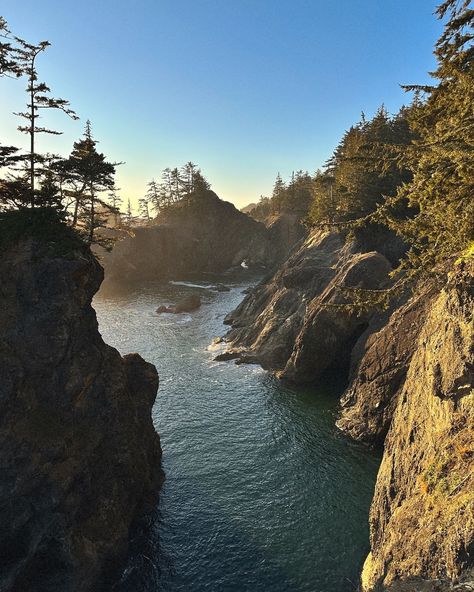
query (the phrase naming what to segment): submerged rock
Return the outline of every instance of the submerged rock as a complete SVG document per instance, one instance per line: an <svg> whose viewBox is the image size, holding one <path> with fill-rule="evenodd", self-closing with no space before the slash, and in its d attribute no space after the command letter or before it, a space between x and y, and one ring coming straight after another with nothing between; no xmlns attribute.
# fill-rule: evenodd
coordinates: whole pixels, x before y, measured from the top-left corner
<svg viewBox="0 0 474 592"><path fill-rule="evenodd" d="M158 386L157 370L135 353L124 357L102 341L91 301L102 280L103 271L86 247L77 246L65 253L61 247L56 254L49 244L25 238L1 253L0 262L0 462L1 466L0 493L0 589L4 592L51 592L91 592L105 589L114 576L127 549L130 526L135 519L155 503L162 478L160 441L151 421L151 412Z"/></svg>
<svg viewBox="0 0 474 592"><path fill-rule="evenodd" d="M229 292L230 290L231 289L227 286L221 283L215 285L210 287L210 291L211 290L219 292Z"/></svg>
<svg viewBox="0 0 474 592"><path fill-rule="evenodd" d="M216 356L215 355L214 361L227 361L237 359L241 357L242 353L240 350L237 350L229 349Z"/></svg>

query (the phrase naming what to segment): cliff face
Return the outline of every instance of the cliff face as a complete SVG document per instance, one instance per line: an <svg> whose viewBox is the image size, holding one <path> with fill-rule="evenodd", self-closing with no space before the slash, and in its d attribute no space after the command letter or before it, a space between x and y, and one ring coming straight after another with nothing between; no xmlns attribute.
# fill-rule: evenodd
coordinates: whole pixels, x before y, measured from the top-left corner
<svg viewBox="0 0 474 592"><path fill-rule="evenodd" d="M354 242L346 244L340 234L318 231L311 234L307 239L288 259L276 274L253 289L236 310L228 315L225 321L233 326L226 337L233 355L243 361L259 362L263 367L277 372L280 377L290 379L295 382L308 382L314 380L330 367L347 367L353 345L365 330L373 316L370 312L360 314L343 309L349 297L340 288L360 288L375 289L387 283L391 265L383 255L375 251L360 252Z"/></svg>
<svg viewBox="0 0 474 592"><path fill-rule="evenodd" d="M111 253L104 257L107 283L114 284L136 283L141 281L179 278L191 273L210 272L222 272L243 262L251 266L271 266L287 253L286 243L301 238L303 230L296 220L292 221L291 217L269 229L238 210L230 203L220 200L215 193L209 191L160 215L157 225L134 229L134 235L118 242Z"/></svg>
<svg viewBox="0 0 474 592"><path fill-rule="evenodd" d="M283 377L299 382L315 381L328 368L335 373L341 361L346 369L350 363L348 386L342 397L338 427L354 439L386 446L370 514L371 552L362 571L363 592L468 590L463 584L453 589L450 582L459 578L473 580L474 554L474 266L455 267L449 283L442 291L433 284L425 284L414 296L404 295L385 312L367 311L361 315L340 306L351 296L339 287L383 288L388 285L389 260L397 261L397 246L386 245L384 252L366 251L375 243L345 242L338 233L313 232L274 275L257 286L226 319L232 327L227 336L230 348L221 359L236 358L243 362L255 362Z"/></svg>
<svg viewBox="0 0 474 592"><path fill-rule="evenodd" d="M370 518L372 551L365 564L362 577L364 591L390 588L403 590L399 583L414 577L425 580L456 579L473 566L474 540L474 323L474 275L471 271L454 275L450 284L432 302L425 314L403 386L396 401L372 505Z"/></svg>
<svg viewBox="0 0 474 592"><path fill-rule="evenodd" d="M103 271L85 247L76 247L66 255L57 253L49 242L29 240L22 241L2 253L0 261L0 459L2 476L0 480L0 589L4 592L51 592L85 592L103 590L126 550L130 524L155 496L162 478L160 467L160 443L151 421L151 412L158 386L158 376L154 367L135 354L123 357L101 339L91 301L102 280Z"/></svg>
<svg viewBox="0 0 474 592"><path fill-rule="evenodd" d="M356 343L351 354L352 361L348 387L341 400L341 412L336 425L354 439L373 444L382 445L389 428L400 393L405 383L406 376L411 359L417 347L417 343L426 312L430 307L435 291L434 286L428 286L414 297L394 305L387 314L375 315L367 330Z"/></svg>

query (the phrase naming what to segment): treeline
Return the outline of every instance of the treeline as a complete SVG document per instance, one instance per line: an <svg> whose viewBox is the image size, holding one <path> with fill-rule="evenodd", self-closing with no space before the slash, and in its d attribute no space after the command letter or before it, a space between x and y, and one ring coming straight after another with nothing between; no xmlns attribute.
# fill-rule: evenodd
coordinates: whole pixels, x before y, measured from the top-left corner
<svg viewBox="0 0 474 592"><path fill-rule="evenodd" d="M312 191L313 179L311 175L306 171L299 170L291 176L288 182L283 181L279 172L277 175L271 197L261 196L259 201L255 207L248 212L251 216L260 221L265 221L271 216L276 214L289 213L297 214L302 218L306 215L310 206L312 199Z"/></svg>
<svg viewBox="0 0 474 592"><path fill-rule="evenodd" d="M152 179L147 186L147 191L144 197L139 200L140 214L145 221L150 222L160 213L182 202L187 202L191 199L197 199L210 189L210 185L203 175L200 168L192 162L188 162L182 168L167 168L163 170L160 183Z"/></svg>
<svg viewBox="0 0 474 592"><path fill-rule="evenodd" d="M411 106L402 108L395 116L389 115L384 107L380 108L372 119L363 118L346 132L323 170L311 175L299 172L286 184L278 174L271 197L262 197L250 214L263 221L272 214L284 212L298 213L309 226L345 229L385 227L397 233L408 244L408 252L401 265L412 272L439 270L439 263L457 257L473 257L474 253L474 30L474 12L469 1L448 0L437 9L438 18L447 19L443 32L434 49L438 64L434 76L438 83L431 86L412 85L404 88L415 93Z"/></svg>
<svg viewBox="0 0 474 592"><path fill-rule="evenodd" d="M393 195L399 185L410 179L410 171L398 161L397 155L400 149L409 145L414 138L408 122L408 109L403 107L396 116L391 117L382 105L372 120L367 120L363 114L361 120L346 132L323 171L318 170L312 175L301 170L293 174L288 182L283 181L278 172L271 197L261 197L256 207L251 210L250 215L262 221L275 214L288 213L296 214L310 224L331 223L354 219L369 213L382 201L384 195Z"/></svg>
<svg viewBox="0 0 474 592"><path fill-rule="evenodd" d="M132 210L130 199L125 204L115 183L116 168L121 162L110 162L97 148L98 141L93 137L91 122L87 121L83 136L74 143L67 158L56 154L43 154L37 150L38 137L42 134L59 135L63 132L39 125L39 120L47 109L59 110L74 120L79 119L67 100L53 97L47 84L39 80L38 67L38 57L51 45L46 40L34 45L11 33L5 20L0 16L0 76L25 82L25 89L27 96L26 109L14 114L22 120L17 129L28 136L29 150L21 150L16 147L0 143L0 213L13 210L28 212L41 209L50 211L69 224L88 244L97 243L108 248L111 244L110 234L97 231L108 226L128 228L137 223L149 222L160 212L194 196L198 196L210 186L195 163L189 162L181 168L164 169L161 182L150 181L146 195L139 201L141 219L137 219Z"/></svg>

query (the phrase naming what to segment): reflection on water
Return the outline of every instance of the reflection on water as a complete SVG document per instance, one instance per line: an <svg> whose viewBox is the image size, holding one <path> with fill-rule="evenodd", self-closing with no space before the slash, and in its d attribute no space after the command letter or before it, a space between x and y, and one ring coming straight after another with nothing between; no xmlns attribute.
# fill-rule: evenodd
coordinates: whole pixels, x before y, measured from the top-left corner
<svg viewBox="0 0 474 592"><path fill-rule="evenodd" d="M103 338L124 353L135 351L156 365L160 374L160 391L154 411L154 422L161 436L166 477L154 526L137 534L120 591L201 592L343 592L352 590L368 546L367 517L379 458L341 436L334 426L338 387L325 384L299 390L280 383L257 367L213 362L212 338L224 333L223 317L242 300L241 290L249 285L235 282L230 292L218 293L206 289L207 283L196 281L191 285L184 283L150 285L131 294L105 298L100 296L94 301ZM203 307L190 315L155 315L156 307L197 291L203 300Z"/></svg>

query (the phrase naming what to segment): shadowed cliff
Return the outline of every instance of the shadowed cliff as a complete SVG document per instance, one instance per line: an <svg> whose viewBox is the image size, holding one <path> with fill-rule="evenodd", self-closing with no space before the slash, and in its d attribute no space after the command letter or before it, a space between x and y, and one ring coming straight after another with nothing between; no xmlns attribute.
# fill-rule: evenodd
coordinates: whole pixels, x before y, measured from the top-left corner
<svg viewBox="0 0 474 592"><path fill-rule="evenodd" d="M181 278L190 274L206 272L220 273L242 264L263 267L272 266L286 256L290 247L304 236L304 230L295 217L286 215L268 227L236 209L234 205L221 199L213 192L208 190L197 194L192 194L185 200L162 212L152 226L134 228L131 235L117 242L111 253L104 256L104 266L106 270L106 286L134 284L144 281Z"/></svg>
<svg viewBox="0 0 474 592"><path fill-rule="evenodd" d="M102 341L91 301L102 281L103 271L87 247L83 246L69 229L51 218L29 221L24 228L21 223L22 213L14 213L1 222L3 233L13 243L2 242L0 262L0 460L2 476L0 483L0 587L1 591L44 592L89 592L107 589L126 551L131 523L155 500L162 478L160 441L151 421L151 411L158 388L158 376L155 368L136 354L121 357L117 351Z"/></svg>

